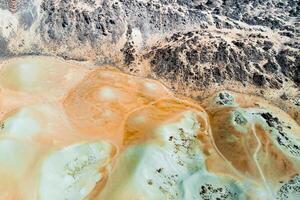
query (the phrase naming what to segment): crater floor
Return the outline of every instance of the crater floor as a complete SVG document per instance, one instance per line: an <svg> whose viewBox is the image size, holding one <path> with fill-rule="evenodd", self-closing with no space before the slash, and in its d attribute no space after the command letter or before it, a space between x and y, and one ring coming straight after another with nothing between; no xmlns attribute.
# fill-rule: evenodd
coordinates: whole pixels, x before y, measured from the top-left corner
<svg viewBox="0 0 300 200"><path fill-rule="evenodd" d="M296 200L300 199L300 128L295 116L282 110L259 97L227 91L220 91L198 102L175 94L158 81L125 74L109 66L96 68L49 57L20 57L3 61L0 68L0 200L88 200L137 200L182 199L186 200L261 199L291 199Z"/></svg>

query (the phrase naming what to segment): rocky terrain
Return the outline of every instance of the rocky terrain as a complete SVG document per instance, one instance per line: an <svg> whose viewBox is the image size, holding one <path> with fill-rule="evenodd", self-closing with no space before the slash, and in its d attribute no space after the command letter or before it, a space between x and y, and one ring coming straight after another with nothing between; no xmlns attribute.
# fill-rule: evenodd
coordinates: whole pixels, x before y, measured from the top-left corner
<svg viewBox="0 0 300 200"><path fill-rule="evenodd" d="M138 196L153 199L299 199L299 168L300 80L300 0L0 0L0 164L0 175L4 178L0 185L0 199L123 199L134 199ZM9 163L6 158L6 151L14 158ZM62 178L71 174L76 182ZM35 178L28 184L28 175ZM61 162L62 158L75 159Z"/></svg>

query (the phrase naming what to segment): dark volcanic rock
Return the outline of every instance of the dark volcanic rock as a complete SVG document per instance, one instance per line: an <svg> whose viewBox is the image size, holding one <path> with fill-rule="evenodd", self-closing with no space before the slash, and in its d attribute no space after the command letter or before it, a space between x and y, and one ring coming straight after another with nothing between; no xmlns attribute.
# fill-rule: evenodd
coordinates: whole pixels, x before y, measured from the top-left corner
<svg viewBox="0 0 300 200"><path fill-rule="evenodd" d="M263 66L266 71L269 72L273 73L277 71L279 68L276 63L271 61L272 60L268 60L268 62L264 65Z"/></svg>
<svg viewBox="0 0 300 200"><path fill-rule="evenodd" d="M266 81L264 75L260 74L256 72L253 74L253 83L258 86L262 86L265 85Z"/></svg>
<svg viewBox="0 0 300 200"><path fill-rule="evenodd" d="M6 55L8 51L7 46L7 41L5 40L6 39L0 36L0 56L5 56Z"/></svg>
<svg viewBox="0 0 300 200"><path fill-rule="evenodd" d="M182 33L176 33L158 43L147 52L144 57L149 59L154 73L159 77L163 77L171 81L181 81L189 85L193 85L199 88L204 88L214 83L221 83L227 80L234 80L244 84L248 82L260 87L267 86L278 89L282 87L283 82L281 74L292 80L297 84L299 80L299 53L296 51L280 51L277 55L272 51L265 51L264 48L267 46L269 50L273 49L273 43L266 38L268 36L259 36L265 40L262 42L258 39L256 44L249 39L239 40L235 40L229 43L218 36L204 30L198 31ZM227 33L218 32L225 35ZM251 36L257 38L255 34ZM268 78L264 75L268 73Z"/></svg>

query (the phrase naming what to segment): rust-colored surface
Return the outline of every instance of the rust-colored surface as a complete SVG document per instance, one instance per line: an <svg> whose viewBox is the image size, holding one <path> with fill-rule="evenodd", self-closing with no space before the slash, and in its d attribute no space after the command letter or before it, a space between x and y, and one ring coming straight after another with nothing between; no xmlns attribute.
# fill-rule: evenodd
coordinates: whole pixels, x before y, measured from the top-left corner
<svg viewBox="0 0 300 200"><path fill-rule="evenodd" d="M191 177L196 174L207 179L212 186L224 188L232 198L238 196L238 199L271 199L281 194L280 187L300 171L299 126L288 114L257 97L225 91L217 93L199 104L187 98L179 98L158 81L128 75L108 66L96 68L89 68L76 64L46 57L27 57L8 60L2 63L0 70L0 123L0 200L71 199L123 199L191 199L188 195L194 191L190 188L206 185L202 177L193 185ZM53 171L49 167L55 167L68 160L70 155L89 152L96 156L104 155L96 167L92 164L86 168L90 160L82 162L84 167L78 169L81 175L74 179L76 187L67 181L71 176L64 174L58 168ZM206 195L197 193L197 199L205 199ZM98 179L88 186L93 178L99 175ZM64 181L70 186L64 191ZM62 173L61 181L55 176ZM87 148L80 151L76 152L78 147ZM89 175L91 170L95 170L95 175ZM96 152L97 148L103 148L100 153ZM188 184L187 189L179 184ZM84 154L77 159L85 159ZM62 159L52 163L52 159Z"/></svg>

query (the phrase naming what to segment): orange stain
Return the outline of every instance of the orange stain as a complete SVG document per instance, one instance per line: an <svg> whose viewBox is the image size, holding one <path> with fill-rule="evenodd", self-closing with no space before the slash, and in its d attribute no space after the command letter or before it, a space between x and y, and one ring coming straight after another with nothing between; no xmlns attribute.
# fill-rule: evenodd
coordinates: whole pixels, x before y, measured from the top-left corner
<svg viewBox="0 0 300 200"><path fill-rule="evenodd" d="M52 153L74 144L103 140L107 142L113 146L107 166L113 168L100 168L104 178L97 183L92 192L88 195L88 199L94 199L103 189L120 154L130 146L144 143L150 140L155 140L154 133L160 126L178 121L184 112L191 111L199 113L197 120L200 127L197 139L201 142L199 146L205 156L205 162L208 171L218 174L224 174L241 179L247 177L261 183L261 179L253 155L256 151L258 144L250 125L246 127L246 132L239 131L230 121L231 113L235 108L218 106L211 102L205 103L207 109L186 98L179 98L173 94L158 81L127 75L113 68L105 67L89 69L85 67L46 57L40 57L34 58L29 57L9 60L3 63L0 69L0 141L11 140L13 144L2 147L3 151L11 152L14 157L7 158L0 151L0 173L5 179L0 179L0 200L29 200L38 199L37 194L41 164ZM300 169L279 150L270 139L269 133L258 124L253 123L255 132L261 143L262 147L258 152L259 162L267 178L275 181L279 178L285 178ZM246 98L242 95L235 94L236 100L241 108L257 107L257 99ZM21 159L17 163L19 168L28 167L21 172L15 173L14 168L8 169L1 169L1 162L6 162L5 158L11 166L15 165L14 159ZM21 149L22 145L29 145L33 149ZM14 145L14 140L21 146Z"/></svg>

